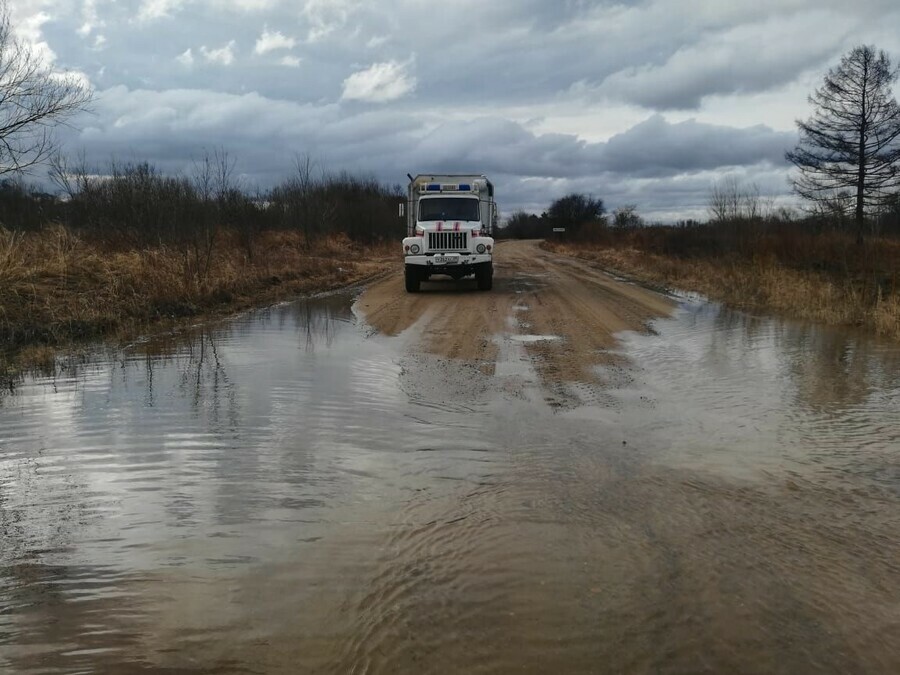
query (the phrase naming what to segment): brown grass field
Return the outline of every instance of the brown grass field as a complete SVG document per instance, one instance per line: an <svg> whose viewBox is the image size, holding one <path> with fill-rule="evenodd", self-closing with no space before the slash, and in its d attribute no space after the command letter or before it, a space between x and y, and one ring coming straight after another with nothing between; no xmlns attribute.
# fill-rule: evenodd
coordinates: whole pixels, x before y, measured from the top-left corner
<svg viewBox="0 0 900 675"><path fill-rule="evenodd" d="M53 364L57 349L93 339L131 337L153 325L176 323L190 317L213 315L358 283L388 269L396 258L393 244L362 246L341 235L331 235L307 249L302 233L295 230L263 231L256 236L251 259L237 232L219 231L210 246L193 243L137 247L86 239L60 225L33 232L0 232L0 373ZM607 227L588 234L579 244L547 241L544 248L597 263L604 268L657 285L697 292L739 308L774 311L802 319L837 325L855 325L891 339L900 339L900 240L872 238L858 247L847 234L785 231L751 233L723 228L677 228L649 227L619 231Z"/></svg>
<svg viewBox="0 0 900 675"><path fill-rule="evenodd" d="M711 232L679 233L672 228L646 228L647 231L608 233L598 241L583 243L544 242L545 248L595 262L612 271L660 286L699 293L737 308L772 311L796 318L835 325L853 325L892 339L900 339L900 240L872 238L859 247L849 235L840 233L805 235L792 232L763 235L742 243L730 241L720 233Z"/></svg>
<svg viewBox="0 0 900 675"><path fill-rule="evenodd" d="M229 311L353 284L384 271L395 257L392 246L363 247L342 236L331 236L320 241L311 249L305 248L301 233L294 231L273 231L259 233L252 261L235 240L235 233L219 232L214 245L201 251L190 246L114 247L84 239L59 225L37 232L19 233L0 229L0 346L0 372L50 363L58 347L103 337L129 337L152 324Z"/></svg>

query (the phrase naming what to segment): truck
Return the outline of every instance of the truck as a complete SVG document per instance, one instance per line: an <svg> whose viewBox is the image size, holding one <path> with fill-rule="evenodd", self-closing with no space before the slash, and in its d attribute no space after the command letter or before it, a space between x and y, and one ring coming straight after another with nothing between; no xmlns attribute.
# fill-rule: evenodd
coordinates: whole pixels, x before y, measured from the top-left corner
<svg viewBox="0 0 900 675"><path fill-rule="evenodd" d="M492 236L497 217L497 206L494 200L494 186L486 176L456 174L412 176L408 173L409 181L407 203L399 205L401 218L405 214L407 222L407 234L402 243L405 265L405 286L408 293L419 292L421 283L436 275L446 275L456 280L474 276L479 290L488 291L492 289L494 240Z"/></svg>

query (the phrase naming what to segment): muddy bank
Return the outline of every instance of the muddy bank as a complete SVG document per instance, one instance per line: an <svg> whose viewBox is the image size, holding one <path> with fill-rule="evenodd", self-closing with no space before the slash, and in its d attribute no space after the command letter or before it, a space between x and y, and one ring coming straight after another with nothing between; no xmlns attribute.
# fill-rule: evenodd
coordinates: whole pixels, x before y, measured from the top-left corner
<svg viewBox="0 0 900 675"><path fill-rule="evenodd" d="M307 249L300 232L272 231L257 234L252 257L232 233L224 232L204 250L167 246L135 248L105 245L80 238L73 231L58 227L31 233L0 232L0 376L32 367L52 368L58 349L102 338L125 339L153 329L177 327L182 321L221 315L287 298L349 286L382 273L394 260L394 251L384 247L364 249L345 238L326 238Z"/></svg>
<svg viewBox="0 0 900 675"><path fill-rule="evenodd" d="M841 260L821 261L818 266L792 268L761 252L758 256L702 257L682 258L625 247L607 247L584 244L575 245L556 242L543 242L544 249L596 264L602 268L655 286L696 293L738 309L773 312L791 318L813 321L828 325L860 327L877 335L900 341L900 296L897 292L897 269L880 285L866 277L861 283L858 277L847 272ZM890 259L891 248L880 254L874 244L873 256Z"/></svg>

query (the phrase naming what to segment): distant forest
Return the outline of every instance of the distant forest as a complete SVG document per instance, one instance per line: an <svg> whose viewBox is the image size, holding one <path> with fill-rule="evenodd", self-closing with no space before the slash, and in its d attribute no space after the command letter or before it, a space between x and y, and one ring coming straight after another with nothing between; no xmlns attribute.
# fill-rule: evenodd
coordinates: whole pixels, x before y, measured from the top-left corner
<svg viewBox="0 0 900 675"><path fill-rule="evenodd" d="M265 230L292 230L300 233L308 245L327 235L342 234L361 244L400 239L406 225L399 220L397 206L406 194L399 185L387 186L371 177L319 171L308 158L299 158L293 174L269 190L247 190L235 177L235 160L222 150L198 160L190 176L168 176L149 163L111 163L100 170L87 168L84 164L73 165L61 159L55 160L50 173L59 194L51 194L17 179L0 180L0 226L15 231L37 231L48 225L63 225L82 236L132 246L187 243L212 239L217 231L226 230L235 233L252 259L256 235Z"/></svg>

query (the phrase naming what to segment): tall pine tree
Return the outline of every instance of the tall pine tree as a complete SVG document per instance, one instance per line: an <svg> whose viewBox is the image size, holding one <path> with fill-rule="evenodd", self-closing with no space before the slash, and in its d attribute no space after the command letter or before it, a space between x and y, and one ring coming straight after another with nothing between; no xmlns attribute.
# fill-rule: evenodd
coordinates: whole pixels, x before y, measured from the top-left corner
<svg viewBox="0 0 900 675"><path fill-rule="evenodd" d="M795 191L804 198L820 203L826 202L842 191L855 196L855 218L857 241L861 243L866 216L882 208L900 186L900 107L891 92L891 86L898 74L885 53L870 46L858 46L844 56L839 65L828 72L822 85L809 99L816 109L807 121L798 121L800 139L797 147L785 155L798 169L793 180Z"/></svg>

